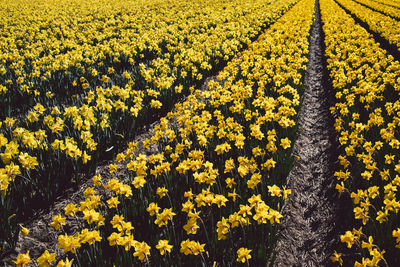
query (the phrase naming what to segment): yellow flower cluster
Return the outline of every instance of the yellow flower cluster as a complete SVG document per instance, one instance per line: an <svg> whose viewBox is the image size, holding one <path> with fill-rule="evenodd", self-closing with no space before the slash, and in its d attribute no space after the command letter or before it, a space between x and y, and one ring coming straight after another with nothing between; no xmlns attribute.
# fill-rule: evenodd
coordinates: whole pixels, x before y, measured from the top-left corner
<svg viewBox="0 0 400 267"><path fill-rule="evenodd" d="M336 188L341 194L345 194L353 201L355 223L361 228L346 231L341 237L341 242L346 243L348 248L356 245L362 252L361 262L356 262L356 266L376 266L381 260L394 259L399 252L393 245L395 237L398 241L400 199L397 188L400 184L400 160L399 156L400 142L397 128L400 124L400 103L399 99L400 83L400 63L387 54L361 26L357 25L351 17L332 0L322 0L321 5L321 10L325 39L328 68L333 81L333 87L335 91L336 103L331 109L336 118L335 127L338 134L342 152L338 159L340 163L340 169L335 174L338 182ZM332 260L340 263L344 262L336 251Z"/></svg>
<svg viewBox="0 0 400 267"><path fill-rule="evenodd" d="M400 3L398 1L394 0L381 0L378 2L380 2L385 5L391 6L396 8L400 8Z"/></svg>
<svg viewBox="0 0 400 267"><path fill-rule="evenodd" d="M370 0L357 0L358 3L365 5L377 11L382 12L387 15L395 19L400 19L400 13L398 9L399 7L400 9L400 5L398 2L397 4L397 8L389 5L385 5L382 1L378 2ZM389 0L388 3L390 2Z"/></svg>
<svg viewBox="0 0 400 267"><path fill-rule="evenodd" d="M294 0L252 1L233 0L228 4L222 0L166 1L162 0L142 1L94 1L46 0L39 3L19 0L3 2L0 14L3 26L0 41L0 146L0 191L7 201L4 219L16 213L18 217L32 212L26 203L36 203L28 197L44 200L39 206L44 206L55 199L76 177L76 173L89 173L95 169L96 163L126 146L128 140L134 137L138 127L149 122L161 108L166 110L172 107L180 94L188 94L190 90L216 67L230 59L252 41L266 27L275 21L294 4ZM135 188L143 187L147 180L139 174L135 179ZM169 166L165 163L151 173L162 173ZM132 154L118 154L118 160L132 159ZM172 140L176 134L171 129L166 135ZM282 122L292 126L292 121L282 118ZM16 190L10 193L10 183L14 183ZM17 192L32 192L24 195Z"/></svg>
<svg viewBox="0 0 400 267"><path fill-rule="evenodd" d="M399 14L397 10L397 19L393 18L372 10L354 1L348 0L337 0L338 4L339 3L347 9L353 14L364 22L368 24L369 28L373 31L377 33L387 40L392 44L396 46L400 52L400 21L398 20Z"/></svg>
<svg viewBox="0 0 400 267"><path fill-rule="evenodd" d="M70 203L65 208L65 215L56 215L51 225L64 233L59 236L59 247L88 263L100 255L102 247L107 247L110 256L126 253L123 257L101 259L104 264L118 260L121 265L143 262L170 262L176 260L183 264L191 262L191 257L200 256L204 263L213 262L265 262L266 255L249 255L252 250L242 247L237 250L236 242L245 243L256 251L260 244L266 251L266 236L271 236L281 218L280 209L284 199L292 192L284 186L291 159L290 150L295 137L295 127L307 61L310 33L314 15L314 0L302 0L279 19L243 52L228 64L215 80L211 80L206 90L194 90L183 103L175 104L175 109L167 114L154 129L154 134L142 142L145 152L134 153L138 143L130 142L128 150L117 156L116 162L109 165L109 173L112 177L122 163L127 167L128 174L123 181L113 178L104 184L100 176L93 177L94 187L85 190L85 200L78 205ZM72 235L65 234L64 225L67 216L81 222L82 230ZM108 192L106 200L97 193L104 189ZM260 231L264 232L247 240L246 236ZM152 247L158 249L159 253L151 252ZM238 258L228 258L236 253ZM102 246L96 246L96 242L101 242ZM274 242L270 237L267 242ZM86 249L89 245L94 249Z"/></svg>
<svg viewBox="0 0 400 267"><path fill-rule="evenodd" d="M88 152L95 150L97 143L92 140L93 129L108 129L112 112L128 110L135 118L142 107L145 96L150 97L150 107L157 109L162 106L162 102L158 100L160 93L159 89L170 88L175 84L177 90L181 91L183 86L174 83L178 77L185 77L181 72L192 73L196 77L210 69L213 60L219 61L230 58L245 44L249 43L264 24L274 20L278 14L287 9L290 1L272 1L261 17L252 12L266 7L264 2L251 3L236 1L223 9L219 7L224 1L180 1L161 5L163 12L159 10L161 1L144 1L133 4L128 1L116 1L111 5L105 2L85 2L81 5L48 0L46 4L9 2L5 3L14 13L3 14L9 37L15 39L21 39L21 46L11 41L3 41L1 56L5 77L10 72L19 71L23 80L35 79L38 75L42 80L60 70L68 73L75 85L88 86L88 91L83 99L83 104L70 106L62 109L57 105L50 107L51 100L37 105L21 121L21 125L27 120L28 126L18 128L20 136L25 136L30 148L48 149L49 144L42 139L51 139L52 148L64 150L67 145L67 156L87 162L91 157ZM107 65L107 59L112 58L108 65L113 66L119 62L124 54L133 65L136 54L140 58L152 50L157 58L146 64L140 63L140 71L144 79L158 90L133 87L138 81L133 80L131 71L126 70L117 74L113 67L101 68ZM69 141L50 138L49 134L59 134L66 135L66 126L83 132ZM76 146L76 138L91 147L85 154L85 148ZM25 62L28 58L33 68L32 73L25 73ZM83 70L80 77L68 70L75 67ZM127 12L125 16L115 16L122 7ZM26 18L30 18L37 23L25 24ZM114 85L121 78L125 79L122 85ZM169 81L168 86L158 83L158 81ZM39 132L34 132L30 128L40 128ZM37 85L40 90L51 90ZM24 6L24 10L16 9L17 6ZM19 52L11 56L9 51ZM72 125L66 124L68 120L72 120ZM246 15L239 16L237 10ZM42 77L41 71L48 73ZM161 54L165 48L168 53ZM9 139L16 138L14 133ZM160 70L172 68L166 72ZM226 25L225 21L232 21ZM15 154L8 155L13 158Z"/></svg>
<svg viewBox="0 0 400 267"><path fill-rule="evenodd" d="M38 100L43 104L53 100L60 101L66 95L80 94L89 89L95 89L100 83L109 83L111 78L122 68L126 68L125 77L132 75L130 67L140 65L140 73L147 82L152 82L159 88L169 88L180 75L184 78L188 75L201 79L203 70L210 70L215 61L230 59L242 45L250 42L250 38L254 37L265 24L274 20L290 1L233 1L224 7L224 1L163 1L159 0L130 2L126 0L109 1L59 1L49 0L39 3L20 0L18 1L4 1L0 16L3 22L3 37L0 43L0 82L0 92L4 105L1 116L17 105L17 100L22 100L29 106L30 100ZM255 15L260 8L265 11Z"/></svg>

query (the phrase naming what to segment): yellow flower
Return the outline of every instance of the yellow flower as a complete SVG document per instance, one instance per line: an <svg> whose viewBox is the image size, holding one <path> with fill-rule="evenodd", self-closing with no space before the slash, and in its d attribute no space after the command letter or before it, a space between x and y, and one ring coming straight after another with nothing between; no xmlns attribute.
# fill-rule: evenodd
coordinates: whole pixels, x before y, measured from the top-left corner
<svg viewBox="0 0 400 267"><path fill-rule="evenodd" d="M343 263L343 259L341 258L342 254L341 253L337 253L335 250L333 256L331 256L331 261L334 262L338 262L341 267Z"/></svg>
<svg viewBox="0 0 400 267"><path fill-rule="evenodd" d="M225 204L228 200L225 196L219 194L215 195L215 196L213 200L213 204L216 204L220 209L221 207L222 206L226 206Z"/></svg>
<svg viewBox="0 0 400 267"><path fill-rule="evenodd" d="M181 245L180 252L186 254L184 255L194 254L192 255L197 255L203 252L205 252L204 248L205 244L201 244L198 242L187 239L187 240L181 242Z"/></svg>
<svg viewBox="0 0 400 267"><path fill-rule="evenodd" d="M89 161L91 160L91 156L90 155L89 156L85 150L82 155L82 160L83 164L85 164Z"/></svg>
<svg viewBox="0 0 400 267"><path fill-rule="evenodd" d="M169 219L170 220L172 221L174 215L175 217L176 213L172 212L172 208L169 209L164 209L161 213L157 214L157 219L156 217L155 224L156 224L160 227L164 225L167 225Z"/></svg>
<svg viewBox="0 0 400 267"><path fill-rule="evenodd" d="M114 163L115 164L110 164L109 167L109 172L112 173L116 172L118 168L118 165Z"/></svg>
<svg viewBox="0 0 400 267"><path fill-rule="evenodd" d="M147 256L150 255L150 248L151 248L148 244L143 241L144 242L138 242L134 244L134 247L135 251L133 254L133 256L137 257L142 261L146 258L147 260Z"/></svg>
<svg viewBox="0 0 400 267"><path fill-rule="evenodd" d="M188 200L184 203L182 203L182 209L181 209L182 211L187 212L191 211L194 207L193 201L192 203L190 200Z"/></svg>
<svg viewBox="0 0 400 267"><path fill-rule="evenodd" d="M117 245L119 240L120 240L122 236L121 233L117 233L113 232L109 237L107 237L108 242L109 240L109 245L112 246L113 246Z"/></svg>
<svg viewBox="0 0 400 267"><path fill-rule="evenodd" d="M345 189L343 182L339 183L341 184L336 184L335 190L336 188L340 194L341 194Z"/></svg>
<svg viewBox="0 0 400 267"><path fill-rule="evenodd" d="M160 188L159 186L156 190L156 194L159 195L160 198L163 198L167 193L168 191L169 190L164 187Z"/></svg>
<svg viewBox="0 0 400 267"><path fill-rule="evenodd" d="M347 243L347 247L350 248L351 248L354 243L355 238L352 232L347 230L345 234L340 236L340 239L342 243Z"/></svg>
<svg viewBox="0 0 400 267"><path fill-rule="evenodd" d="M276 162L273 158L271 158L267 160L263 165L263 167L267 169L268 171L272 169L273 168L275 168Z"/></svg>
<svg viewBox="0 0 400 267"><path fill-rule="evenodd" d="M286 186L283 186L283 188L282 193L285 200L288 196L288 195L292 193L291 189L286 189Z"/></svg>
<svg viewBox="0 0 400 267"><path fill-rule="evenodd" d="M268 188L268 190L272 197L273 196L278 196L278 197L282 196L282 191L278 186L274 185L272 186L267 186Z"/></svg>
<svg viewBox="0 0 400 267"><path fill-rule="evenodd" d="M124 219L123 215L114 215L113 219L110 222L113 227L113 228L117 228L121 233L122 229L121 223L122 223Z"/></svg>
<svg viewBox="0 0 400 267"><path fill-rule="evenodd" d="M73 258L70 262L68 258L67 257L65 263L64 260L59 261L56 267L71 267L74 260Z"/></svg>
<svg viewBox="0 0 400 267"><path fill-rule="evenodd" d="M81 238L73 236L69 236L66 234L62 235L59 235L58 238L58 247L62 248L64 251L65 252L69 252L76 253L76 249L77 249L81 246L80 239Z"/></svg>
<svg viewBox="0 0 400 267"><path fill-rule="evenodd" d="M361 247L363 248L367 248L371 253L373 247L376 246L373 243L373 238L374 237L370 236L369 235L368 242L362 241Z"/></svg>
<svg viewBox="0 0 400 267"><path fill-rule="evenodd" d="M215 149L215 153L216 151L218 156L219 155L224 154L224 153L229 151L231 148L231 146L227 143L222 143L224 144L217 145Z"/></svg>
<svg viewBox="0 0 400 267"><path fill-rule="evenodd" d="M164 255L166 252L170 253L173 246L171 245L169 245L169 241L167 240L159 240L158 245L157 243L156 247L160 252L161 255Z"/></svg>
<svg viewBox="0 0 400 267"><path fill-rule="evenodd" d="M222 220L217 222L217 228L218 240L225 240L227 238L226 235L229 231L230 230L230 226L228 220L226 218L222 217Z"/></svg>
<svg viewBox="0 0 400 267"><path fill-rule="evenodd" d="M69 204L64 208L65 214L65 215L69 216L67 215L75 216L75 214L78 210L76 206L78 205L74 204L71 203Z"/></svg>
<svg viewBox="0 0 400 267"><path fill-rule="evenodd" d="M378 223L383 223L383 222L388 220L388 212L386 209L385 212L379 211L378 210L376 220L380 222Z"/></svg>
<svg viewBox="0 0 400 267"><path fill-rule="evenodd" d="M291 143L291 141L287 138L283 138L285 139L281 139L281 143L280 145L284 148L282 149L286 149L290 147Z"/></svg>
<svg viewBox="0 0 400 267"><path fill-rule="evenodd" d="M232 178L226 178L225 182L226 182L227 185L225 186L228 188L232 188L232 186L236 184L235 180Z"/></svg>
<svg viewBox="0 0 400 267"><path fill-rule="evenodd" d="M29 254L29 249L25 254L19 253L15 261L13 261L16 265L18 267L26 266L27 264L27 263L31 262L31 260Z"/></svg>
<svg viewBox="0 0 400 267"><path fill-rule="evenodd" d="M253 251L246 248L240 247L242 248L239 248L237 252L238 256L237 258L237 262L241 262L244 263L250 259L251 259L251 257L250 252Z"/></svg>
<svg viewBox="0 0 400 267"><path fill-rule="evenodd" d="M95 242L97 242L101 241L100 231L97 230L91 231L85 228L81 232L78 236L81 244L87 243L91 245Z"/></svg>
<svg viewBox="0 0 400 267"><path fill-rule="evenodd" d="M101 176L99 175L95 175L97 176L93 176L92 178L94 186L100 186L102 185L101 180Z"/></svg>
<svg viewBox="0 0 400 267"><path fill-rule="evenodd" d="M65 223L66 218L61 216L62 215L56 215L53 217L53 221L50 224L50 226L54 228L56 230L60 229L61 226L66 224Z"/></svg>
<svg viewBox="0 0 400 267"><path fill-rule="evenodd" d="M4 120L4 124L8 127L13 127L14 123L15 125L16 119L9 117L8 117Z"/></svg>
<svg viewBox="0 0 400 267"><path fill-rule="evenodd" d="M50 267L52 262L56 261L55 260L55 253L50 254L48 250L46 250L37 260L38 264L39 262L39 267Z"/></svg>
<svg viewBox="0 0 400 267"><path fill-rule="evenodd" d="M189 236L190 233L191 234L196 234L199 227L197 223L197 219L195 218L190 218L187 223L187 224L184 225L183 228Z"/></svg>
<svg viewBox="0 0 400 267"><path fill-rule="evenodd" d="M154 216L152 215L158 214L158 213L160 209L156 203L152 202L153 203L150 203L147 209L145 210L149 212L150 216Z"/></svg>
<svg viewBox="0 0 400 267"><path fill-rule="evenodd" d="M233 159L229 159L225 161L225 168L224 173L228 173L229 172L235 168L234 160Z"/></svg>
<svg viewBox="0 0 400 267"><path fill-rule="evenodd" d="M118 199L118 197L112 197L108 200L107 201L108 205L110 209L113 208L117 208L118 204L120 203Z"/></svg>
<svg viewBox="0 0 400 267"><path fill-rule="evenodd" d="M392 232L392 236L397 238L396 241L398 243L400 243L400 228L397 228L397 230L393 230Z"/></svg>
<svg viewBox="0 0 400 267"><path fill-rule="evenodd" d="M103 216L98 212L92 209L85 209L87 210L83 210L83 215L84 213L83 219L88 220L86 221L90 224L101 221L103 218Z"/></svg>
<svg viewBox="0 0 400 267"><path fill-rule="evenodd" d="M267 216L266 214L266 217L270 222L272 224L276 222L276 223L280 223L280 218L284 217L279 213L279 211L271 209L269 209L269 212Z"/></svg>
<svg viewBox="0 0 400 267"><path fill-rule="evenodd" d="M27 236L29 234L29 230L21 225L20 228L21 226L21 232L23 236Z"/></svg>

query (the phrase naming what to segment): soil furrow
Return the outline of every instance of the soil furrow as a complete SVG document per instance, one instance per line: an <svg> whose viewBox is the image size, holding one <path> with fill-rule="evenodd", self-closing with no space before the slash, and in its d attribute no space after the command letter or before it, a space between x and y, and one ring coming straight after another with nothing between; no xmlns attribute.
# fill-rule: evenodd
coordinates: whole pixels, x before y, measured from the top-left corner
<svg viewBox="0 0 400 267"><path fill-rule="evenodd" d="M318 0L316 3L315 19L312 30L312 37L310 43L310 54L305 83L306 87L301 110L299 116L299 136L294 146L293 154L299 157L288 177L288 187L292 189L292 193L287 200L282 211L284 218L281 225L280 238L275 249L275 266L325 266L330 264L330 258L338 236L338 211L339 199L335 189L335 180L333 175L337 165L337 144L333 127L333 118L329 111L333 97L332 89L328 81L329 77L325 67L323 37L319 6Z"/></svg>

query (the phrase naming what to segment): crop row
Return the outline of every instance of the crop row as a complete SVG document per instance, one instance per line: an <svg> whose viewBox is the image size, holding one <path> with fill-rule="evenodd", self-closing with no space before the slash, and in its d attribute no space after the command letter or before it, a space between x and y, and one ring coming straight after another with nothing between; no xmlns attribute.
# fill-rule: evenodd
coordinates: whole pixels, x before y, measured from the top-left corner
<svg viewBox="0 0 400 267"><path fill-rule="evenodd" d="M0 173L1 211L0 247L13 247L18 230L17 221L32 214L35 208L48 206L52 201L74 183L79 186L81 176L93 172L100 160L109 158L127 145L127 141L134 137L139 126L147 124L162 110L167 111L181 95L186 94L218 65L231 58L264 28L281 16L294 2L289 0L266 2L262 1L232 1L228 7L221 1L184 1L143 3L137 8L124 0L111 4L89 1L78 8L75 4L54 1L26 4L21 12L16 4L8 2L6 10L11 12L1 15L5 18L6 31L2 32L1 68L5 70L0 82L18 81L15 70L38 81L37 85L25 76L18 88L6 87L6 94L16 96L24 83L33 83L41 95L52 95L41 100L37 98L32 99L32 106L26 114L6 118L0 121ZM27 74L34 71L33 64L49 75L39 74L40 78ZM137 65L136 69L127 67L127 63ZM51 101L52 97L59 97L61 101ZM64 99L72 100L67 104L62 104ZM69 85L81 88L76 91ZM125 15L120 14L123 6ZM59 92L53 92L57 88L61 88ZM139 9L144 5L143 13ZM64 78L58 79L58 73ZM11 98L11 104L17 100ZM141 58L148 60L140 62Z"/></svg>
<svg viewBox="0 0 400 267"><path fill-rule="evenodd" d="M396 8L400 8L400 3L398 1L394 0L375 0L375 2L388 6L390 6Z"/></svg>
<svg viewBox="0 0 400 267"><path fill-rule="evenodd" d="M357 2L371 8L372 9L385 14L393 18L393 19L400 20L400 10L397 8L396 8L382 4L383 3L378 3L374 1L370 0L356 0L356 2Z"/></svg>
<svg viewBox="0 0 400 267"><path fill-rule="evenodd" d="M229 266L239 262L260 266L270 256L281 217L280 209L290 190L285 188L287 174L293 161L291 153L297 130L296 124L308 54L310 31L314 16L314 4L312 0L302 0L292 8L224 68L205 90L196 90L164 117L160 121L153 136L143 141L142 145L147 150L134 153L138 143L131 142L128 150L118 156L115 162L109 165L110 176L116 175L120 169L127 168L128 172L123 181L113 178L105 182L101 176L92 177L94 186L85 190L85 201L67 204L65 213L54 216L51 226L58 231L58 246L67 252L65 261L97 266L125 266L142 263L160 266L199 264ZM55 262L55 255L45 251L36 261ZM16 262L21 263L31 260L28 252L18 255ZM79 221L79 231L71 231L67 223L72 221ZM106 188L107 196L99 193Z"/></svg>
<svg viewBox="0 0 400 267"><path fill-rule="evenodd" d="M366 7L351 0L337 0L338 3L348 10L354 15L362 21L367 24L370 29L381 36L385 39L391 44L397 47L397 50L400 51L400 21L397 20Z"/></svg>
<svg viewBox="0 0 400 267"><path fill-rule="evenodd" d="M374 266L386 263L393 267L399 259L400 235L400 222L398 214L400 207L400 198L398 188L400 184L400 144L398 127L400 126L400 103L399 99L400 83L400 64L374 41L373 37L332 0L321 0L321 10L325 40L328 69L333 80L332 84L336 94L336 104L330 109L336 117L335 126L341 146L339 159L340 169L335 174L337 181L336 189L349 200L353 201L353 214L354 224L349 222L350 227L339 237L344 246L332 256L332 260L342 264L344 259L346 266L354 264L358 266ZM343 5L348 6L346 1L339 0Z"/></svg>

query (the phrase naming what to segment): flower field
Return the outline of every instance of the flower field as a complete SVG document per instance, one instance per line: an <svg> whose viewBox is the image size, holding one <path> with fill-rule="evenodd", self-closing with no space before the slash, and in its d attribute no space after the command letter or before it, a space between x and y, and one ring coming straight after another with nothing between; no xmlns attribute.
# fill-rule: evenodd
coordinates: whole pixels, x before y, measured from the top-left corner
<svg viewBox="0 0 400 267"><path fill-rule="evenodd" d="M336 104L330 110L336 114L335 128L338 134L342 152L339 158L341 168L335 174L338 180L336 187L340 193L349 195L355 205L353 211L357 226L353 226L340 236L340 240L350 248L354 246L361 250L361 255L356 263L357 266L383 264L379 261L389 264L384 258L391 259L390 266L395 263L392 259L398 259L400 245L399 241L400 225L398 214L400 207L399 196L397 192L400 180L399 142L396 127L399 123L400 64L384 51L363 28L355 24L354 20L342 10L332 0L321 1L322 18L324 25L327 59L328 65L333 81L333 87L336 93Z"/></svg>
<svg viewBox="0 0 400 267"><path fill-rule="evenodd" d="M234 4L223 9L221 0L221 14L207 12L203 9L212 5L203 1L191 2L187 8L185 2L176 3L176 10L191 10L180 17L168 3L164 3L165 15L156 14L133 29L129 20L136 21L137 17L144 18L142 11L150 16L146 10L152 10L162 2L155 2L149 5L141 4L147 9L141 9L135 5L131 7L132 18L126 15L127 25L120 27L121 22L112 21L104 24L106 20L113 19L125 3L116 3L110 11L106 5L95 4L100 9L98 17L92 18L98 12L93 10L93 3L87 2L76 21L65 21L65 18L76 18L74 5L64 11L64 4L54 1L41 8L26 3L28 15L41 18L36 24L32 24L33 29L21 27L26 20L21 16L21 24L17 24L18 19L10 21L9 33L3 36L14 36L22 42L21 46L9 46L5 37L2 48L2 94L3 118L0 126L2 169L1 183L3 210L1 222L7 222L11 216L24 217L31 215L33 209L48 205L73 183L78 184L82 173L93 174L97 162L114 156L125 147L141 125L151 122L161 110L168 111L177 99L194 88L212 68L231 58L242 47L248 44L256 34L274 20L292 4L288 1L271 2L262 17L254 15L253 9L262 8L266 5L261 1L255 5L241 4L240 13ZM10 245L14 242L16 226L6 224L15 229L0 229ZM197 15L200 12L205 13L200 21ZM30 30L39 36L30 35ZM149 36L160 36L159 40ZM48 12L54 16L44 16ZM36 28L43 28L38 33ZM60 9L67 14L60 13Z"/></svg>
<svg viewBox="0 0 400 267"><path fill-rule="evenodd" d="M378 34L384 38L397 48L400 52L400 32L399 25L400 25L398 9L389 7L385 7L381 11L382 13L377 12L372 9L374 5L369 6L364 6L369 4L367 1L365 5L358 4L360 3L354 1L340 0L336 1L357 17L367 24L370 29Z"/></svg>
<svg viewBox="0 0 400 267"><path fill-rule="evenodd" d="M294 143L303 132L298 120L305 90L310 90L310 53L313 28L320 27L323 34L323 67L330 78L327 89L333 94L332 106L321 107L333 116L339 168L331 167L332 201L342 211L328 216L348 218L343 229L338 226L334 237L335 247L318 265L334 264L348 266L394 266L400 259L400 203L397 188L400 184L399 119L400 58L380 46L371 31L400 50L399 4L394 0L215 0L189 0L114 1L72 0L13 1L3 0L0 12L0 48L0 210L0 266L234 266L238 265L257 266L273 265L278 252L273 249L278 241L287 238L279 233L289 219L282 212L293 194L308 194L288 186L287 177L301 156L293 153ZM34 227L40 217L46 221L45 231ZM62 209L55 209L56 203L62 203ZM33 243L41 235L41 244ZM354 18L366 23L360 26Z"/></svg>

